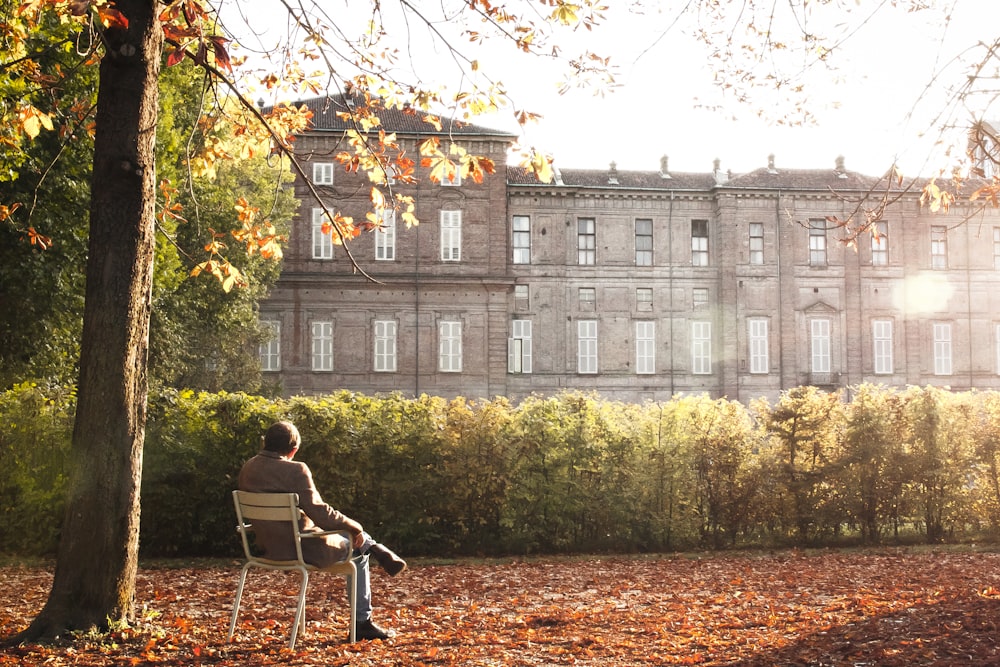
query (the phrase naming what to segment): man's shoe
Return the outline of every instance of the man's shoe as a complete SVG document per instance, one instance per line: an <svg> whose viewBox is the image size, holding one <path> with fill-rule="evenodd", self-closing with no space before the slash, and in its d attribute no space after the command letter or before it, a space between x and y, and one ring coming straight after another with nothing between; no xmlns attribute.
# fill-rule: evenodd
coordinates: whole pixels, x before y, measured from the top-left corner
<svg viewBox="0 0 1000 667"><path fill-rule="evenodd" d="M395 632L382 628L370 620L358 622L356 629L356 640L384 640L395 636Z"/></svg>
<svg viewBox="0 0 1000 667"><path fill-rule="evenodd" d="M405 561L393 552L384 546L376 543L370 547L368 552L390 576L394 576L406 569L407 565Z"/></svg>

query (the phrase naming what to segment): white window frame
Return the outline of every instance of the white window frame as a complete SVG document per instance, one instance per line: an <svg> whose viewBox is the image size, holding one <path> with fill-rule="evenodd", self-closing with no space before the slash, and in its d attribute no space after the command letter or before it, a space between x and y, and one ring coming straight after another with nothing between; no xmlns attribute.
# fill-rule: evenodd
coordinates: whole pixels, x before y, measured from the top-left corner
<svg viewBox="0 0 1000 667"><path fill-rule="evenodd" d="M312 321L310 326L311 342L311 370L315 372L333 372L334 350L333 321Z"/></svg>
<svg viewBox="0 0 1000 667"><path fill-rule="evenodd" d="M517 374L532 374L532 321L524 319L511 320L511 336L508 340L508 373Z"/></svg>
<svg viewBox="0 0 1000 667"><path fill-rule="evenodd" d="M439 372L457 373L462 371L462 321L440 321L439 326Z"/></svg>
<svg viewBox="0 0 1000 667"><path fill-rule="evenodd" d="M396 233L396 210L388 207L380 211L379 215L380 227L374 230L375 238L375 259L379 261L395 261Z"/></svg>
<svg viewBox="0 0 1000 667"><path fill-rule="evenodd" d="M995 334L995 345L996 367L996 373L1000 376L1000 324L995 324L994 328Z"/></svg>
<svg viewBox="0 0 1000 667"><path fill-rule="evenodd" d="M702 310L708 308L710 295L708 288L694 287L696 288L692 288L692 310Z"/></svg>
<svg viewBox="0 0 1000 667"><path fill-rule="evenodd" d="M527 310L530 306L530 293L528 285L519 284L514 286L514 304L516 309L521 310Z"/></svg>
<svg viewBox="0 0 1000 667"><path fill-rule="evenodd" d="M593 218L578 218L577 223L578 255L578 265L596 265L596 220Z"/></svg>
<svg viewBox="0 0 1000 667"><path fill-rule="evenodd" d="M456 262L461 261L462 239L462 210L441 210L440 215L440 243L441 261L450 262Z"/></svg>
<svg viewBox="0 0 1000 667"><path fill-rule="evenodd" d="M952 325L948 322L932 322L933 345L934 375L945 376L953 375L952 344Z"/></svg>
<svg viewBox="0 0 1000 667"><path fill-rule="evenodd" d="M748 260L751 265L764 265L764 227L763 223L757 222L750 222L748 230L748 249L749 251Z"/></svg>
<svg viewBox="0 0 1000 667"><path fill-rule="evenodd" d="M876 221L874 229L875 234L871 235L871 262L873 266L888 266L889 262L888 231L888 223L884 221Z"/></svg>
<svg viewBox="0 0 1000 667"><path fill-rule="evenodd" d="M312 180L314 185L332 185L334 181L334 163L313 163L313 175Z"/></svg>
<svg viewBox="0 0 1000 667"><path fill-rule="evenodd" d="M652 311L653 307L654 293L653 288L649 287L639 287L635 289L636 307L637 311Z"/></svg>
<svg viewBox="0 0 1000 667"><path fill-rule="evenodd" d="M374 372L385 373L397 372L397 322L393 320L374 320L374 343L373 368Z"/></svg>
<svg viewBox="0 0 1000 667"><path fill-rule="evenodd" d="M333 258L333 253L334 247L332 233L323 233L323 224L327 219L323 208L312 208L312 258L319 260L328 260Z"/></svg>
<svg viewBox="0 0 1000 667"><path fill-rule="evenodd" d="M260 320L261 328L269 329L273 336L268 340L261 343L259 347L259 354L262 372L276 372L281 371L281 322L278 320Z"/></svg>
<svg viewBox="0 0 1000 667"><path fill-rule="evenodd" d="M711 321L691 321L691 341L690 345L692 374L699 375L710 375L712 370L711 327Z"/></svg>
<svg viewBox="0 0 1000 667"><path fill-rule="evenodd" d="M1000 226L993 226L993 246L994 268L996 270L1000 270Z"/></svg>
<svg viewBox="0 0 1000 667"><path fill-rule="evenodd" d="M454 170L451 174L453 178L449 179L447 172L444 177L440 181L441 186L448 187L456 187L461 185L462 181L462 168L461 164L455 164Z"/></svg>
<svg viewBox="0 0 1000 667"><path fill-rule="evenodd" d="M635 370L636 374L655 374L655 321L635 321L635 343L636 347L635 352L636 357L635 364Z"/></svg>
<svg viewBox="0 0 1000 667"><path fill-rule="evenodd" d="M828 266L826 221L822 219L810 219L809 224L808 236L809 254L809 265L815 267L824 267Z"/></svg>
<svg viewBox="0 0 1000 667"><path fill-rule="evenodd" d="M893 348L893 321L889 319L873 319L872 324L873 358L873 372L878 375L888 375L894 373Z"/></svg>
<svg viewBox="0 0 1000 667"><path fill-rule="evenodd" d="M832 368L831 349L831 320L823 318L810 319L810 368L812 373L830 373Z"/></svg>
<svg viewBox="0 0 1000 667"><path fill-rule="evenodd" d="M525 215L513 215L512 220L512 264L531 264L531 230L530 217Z"/></svg>
<svg viewBox="0 0 1000 667"><path fill-rule="evenodd" d="M948 269L948 252L947 227L936 225L930 228L931 240L931 269Z"/></svg>
<svg viewBox="0 0 1000 667"><path fill-rule="evenodd" d="M596 374L598 370L598 339L597 320L578 320L577 335L578 339L577 372L581 374Z"/></svg>
<svg viewBox="0 0 1000 667"><path fill-rule="evenodd" d="M580 309L591 311L596 309L596 288L592 287L580 287L578 290L578 301Z"/></svg>
<svg viewBox="0 0 1000 667"><path fill-rule="evenodd" d="M709 266L709 222L706 220L698 219L691 221L691 262L692 266L703 267ZM704 231L704 234L696 234L696 227L698 227L698 232Z"/></svg>
<svg viewBox="0 0 1000 667"><path fill-rule="evenodd" d="M747 322L748 330L748 341L749 373L754 374L766 374L770 371L769 364L769 320L765 318L749 318Z"/></svg>
<svg viewBox="0 0 1000 667"><path fill-rule="evenodd" d="M635 266L652 266L654 257L653 232L653 223L652 219L635 219L634 226ZM640 225L642 229L640 234Z"/></svg>

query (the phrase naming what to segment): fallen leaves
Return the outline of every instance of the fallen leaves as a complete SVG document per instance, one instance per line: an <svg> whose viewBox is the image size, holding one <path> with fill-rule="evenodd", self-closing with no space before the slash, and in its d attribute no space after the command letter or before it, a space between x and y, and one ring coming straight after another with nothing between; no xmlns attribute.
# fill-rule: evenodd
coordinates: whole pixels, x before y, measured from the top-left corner
<svg viewBox="0 0 1000 667"><path fill-rule="evenodd" d="M149 622L111 639L92 638L46 646L30 644L0 652L0 665L251 665L539 666L543 665L697 665L756 667L783 665L849 666L1000 665L996 636L1000 597L1000 555L991 553L917 553L890 550L874 553L781 553L722 556L562 559L444 565L412 563L406 575L392 579L372 570L376 620L400 632L392 641L347 644L346 604L342 578L320 575L311 578L307 610L307 631L291 652L286 645L299 580L280 573L251 573L233 644L225 641L238 568L143 569L139 576L139 604ZM52 580L45 570L29 568L0 568L0 635L23 628L43 602Z"/></svg>

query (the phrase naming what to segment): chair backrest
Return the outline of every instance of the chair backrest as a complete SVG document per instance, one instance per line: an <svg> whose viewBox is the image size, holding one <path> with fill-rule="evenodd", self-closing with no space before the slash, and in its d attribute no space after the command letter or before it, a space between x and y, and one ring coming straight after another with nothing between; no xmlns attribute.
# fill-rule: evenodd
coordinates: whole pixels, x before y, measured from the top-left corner
<svg viewBox="0 0 1000 667"><path fill-rule="evenodd" d="M294 540L297 559L298 563L304 565L299 527L301 511L298 506L298 495L294 493L258 493L236 490L232 493L238 520L237 530L241 535L245 555L248 561L267 561L251 553L248 533L253 531L253 521L262 521L286 523Z"/></svg>

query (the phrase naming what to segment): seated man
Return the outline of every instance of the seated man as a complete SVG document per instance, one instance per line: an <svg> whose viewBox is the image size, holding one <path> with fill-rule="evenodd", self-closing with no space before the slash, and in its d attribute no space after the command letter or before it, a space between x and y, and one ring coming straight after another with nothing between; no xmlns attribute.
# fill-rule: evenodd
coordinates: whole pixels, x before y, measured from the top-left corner
<svg viewBox="0 0 1000 667"><path fill-rule="evenodd" d="M368 560L370 554L392 577L406 568L406 563L390 550L372 540L359 523L324 502L314 484L311 472L305 463L292 461L300 445L300 433L291 422L281 421L270 426L263 439L263 449L243 465L239 475L238 485L240 490L252 492L290 492L298 494L299 506L304 514L300 531L345 530L352 534L357 570L357 617L356 638L361 639L386 639L394 633L378 626L371 619L372 612ZM320 568L343 560L350 546L342 534L302 540L302 553L305 561ZM273 530L264 522L255 527L256 542L268 558L279 560L295 560L294 546L286 534Z"/></svg>

